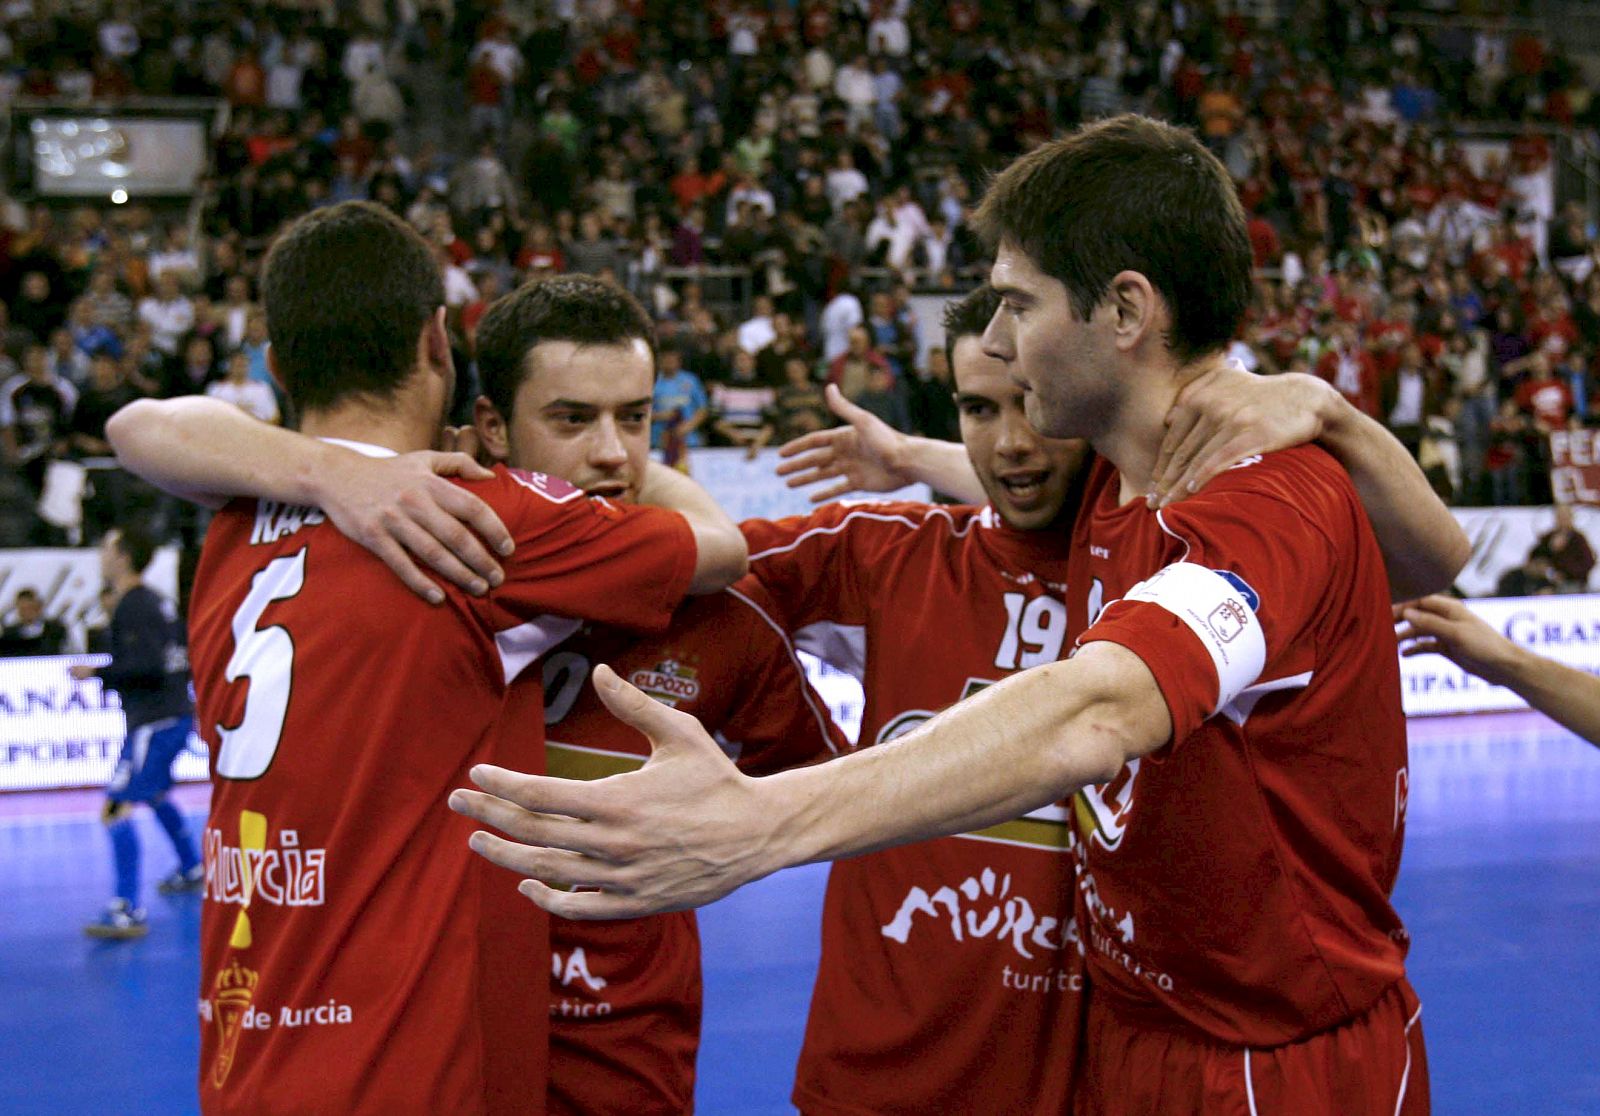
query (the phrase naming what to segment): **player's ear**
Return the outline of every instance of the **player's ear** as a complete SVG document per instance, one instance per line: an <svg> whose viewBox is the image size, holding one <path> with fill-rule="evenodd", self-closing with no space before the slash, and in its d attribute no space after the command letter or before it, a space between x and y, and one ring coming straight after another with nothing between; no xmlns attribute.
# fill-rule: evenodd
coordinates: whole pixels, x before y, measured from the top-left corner
<svg viewBox="0 0 1600 1116"><path fill-rule="evenodd" d="M1137 271L1125 270L1113 277L1105 303L1114 314L1114 336L1117 347L1124 351L1131 351L1153 334L1158 335L1166 333L1165 304L1146 276Z"/></svg>
<svg viewBox="0 0 1600 1116"><path fill-rule="evenodd" d="M423 366L439 374L450 376L453 382L454 373L448 327L446 307L441 305L436 310L424 328L421 340Z"/></svg>
<svg viewBox="0 0 1600 1116"><path fill-rule="evenodd" d="M483 449L496 461L503 462L509 460L509 434L506 421L496 406L485 396L479 395L474 404L473 423Z"/></svg>

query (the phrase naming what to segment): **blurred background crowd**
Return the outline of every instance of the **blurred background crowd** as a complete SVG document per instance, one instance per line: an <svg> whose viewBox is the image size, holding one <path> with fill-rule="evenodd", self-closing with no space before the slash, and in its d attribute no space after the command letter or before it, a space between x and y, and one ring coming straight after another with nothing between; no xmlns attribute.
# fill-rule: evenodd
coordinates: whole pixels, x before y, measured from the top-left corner
<svg viewBox="0 0 1600 1116"><path fill-rule="evenodd" d="M205 392L280 422L255 279L274 230L310 208L359 197L399 212L436 245L462 368L470 375L474 330L487 304L528 278L566 271L608 275L632 289L657 317L662 352L654 437L669 457L701 444L762 447L831 423L820 389L827 382L901 430L955 437L948 368L918 294L964 291L982 281L987 262L966 221L989 172L1076 122L1133 109L1192 124L1233 173L1248 211L1259 276L1256 305L1232 355L1257 371L1317 373L1397 432L1449 500L1468 505L1550 503L1549 434L1599 415L1600 267L1593 180L1571 177L1593 145L1600 109L1579 66L1515 4L1327 3L1309 6L1205 0L1042 0L784 0L679 4L648 0L340 0L328 3L60 2L0 2L0 101L98 105L150 98L216 98L219 108L207 180L192 203L52 204L0 197L0 546L91 541L118 516L142 510L161 535L193 530L183 513L113 469L103 437L106 418L131 398Z"/></svg>

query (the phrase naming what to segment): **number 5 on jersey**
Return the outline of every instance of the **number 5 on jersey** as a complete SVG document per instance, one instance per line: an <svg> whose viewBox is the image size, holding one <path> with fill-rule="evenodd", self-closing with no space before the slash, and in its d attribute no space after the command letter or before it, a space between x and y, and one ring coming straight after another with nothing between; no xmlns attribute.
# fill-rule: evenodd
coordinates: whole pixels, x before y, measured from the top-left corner
<svg viewBox="0 0 1600 1116"><path fill-rule="evenodd" d="M250 591L233 617L234 652L226 667L225 678L230 684L245 678L249 683L241 719L235 727L217 726L220 744L216 764L217 776L248 781L262 776L273 760L282 735L292 684L294 644L289 632L281 626L256 627L269 604L297 596L304 586L306 554L304 547L294 555L276 558L254 576Z"/></svg>

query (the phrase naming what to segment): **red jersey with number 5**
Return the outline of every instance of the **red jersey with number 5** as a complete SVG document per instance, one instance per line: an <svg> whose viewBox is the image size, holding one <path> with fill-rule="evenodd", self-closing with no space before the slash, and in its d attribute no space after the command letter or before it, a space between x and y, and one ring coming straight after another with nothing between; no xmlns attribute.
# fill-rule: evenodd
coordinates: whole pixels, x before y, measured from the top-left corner
<svg viewBox="0 0 1600 1116"><path fill-rule="evenodd" d="M760 584L748 577L721 593L684 602L664 635L642 637L607 628L587 629L545 660L543 672L549 774L590 780L637 768L650 753L648 740L610 715L588 682L593 665L603 662L660 702L696 716L748 774L761 775L833 754L848 745L812 687ZM701 966L697 918L692 911L605 923L551 919L551 1051L548 1113L578 1116L665 1116L692 1111L701 1011Z"/></svg>
<svg viewBox="0 0 1600 1116"><path fill-rule="evenodd" d="M1141 499L1121 506L1117 470L1096 461L1074 539L1072 582L1112 602L1079 642L1111 641L1130 649L1149 667L1168 705L1174 730L1168 746L1128 765L1112 783L1086 789L1076 799L1085 857L1078 917L1085 925L1093 1009L1231 1046L1279 1046L1341 1024L1367 1009L1402 976L1408 937L1388 898L1398 872L1406 806L1407 749L1385 564L1350 479L1323 450L1306 447L1245 461L1190 498L1155 513Z"/></svg>
<svg viewBox="0 0 1600 1116"><path fill-rule="evenodd" d="M1082 965L1072 909L1073 869L1072 829L1065 806L1055 806L983 831L838 861L831 867L824 908L822 955L792 1100L807 1114L1056 1113L1068 1111ZM753 574L766 586L800 647L862 680L866 697L859 744L870 747L909 731L951 704L1016 671L1056 660L1068 646L1067 537L1059 531L1021 532L1008 528L992 509L886 503L825 507L810 516L744 523Z"/></svg>
<svg viewBox="0 0 1600 1116"><path fill-rule="evenodd" d="M445 798L480 761L528 769L538 712L504 723L509 679L591 619L649 630L663 627L691 581L695 558L694 537L682 517L655 509L614 507L544 475L499 471L494 479L468 486L494 509L517 541L504 585L480 599L451 591L442 607L428 606L312 508L240 499L220 512L209 528L195 582L190 627L199 729L211 750L214 791L204 842L206 893L202 917L200 1097L207 1114L376 1113L524 1114L543 1104L548 984L529 952L547 940L548 921L515 891L515 879L469 852L474 823L449 811Z"/></svg>

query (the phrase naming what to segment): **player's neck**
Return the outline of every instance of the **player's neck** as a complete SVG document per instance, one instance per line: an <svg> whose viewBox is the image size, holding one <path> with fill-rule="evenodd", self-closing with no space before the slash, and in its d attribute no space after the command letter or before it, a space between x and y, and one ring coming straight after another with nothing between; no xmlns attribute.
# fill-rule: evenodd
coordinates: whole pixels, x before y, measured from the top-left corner
<svg viewBox="0 0 1600 1116"><path fill-rule="evenodd" d="M142 586L142 577L134 573L128 573L116 577L111 580L110 587L118 603L131 589Z"/></svg>
<svg viewBox="0 0 1600 1116"><path fill-rule="evenodd" d="M1123 504L1144 499L1150 491L1161 444L1167 432L1167 417L1185 385L1214 368L1224 357L1217 355L1203 357L1185 364L1168 362L1145 369L1137 382L1130 385L1115 419L1100 436L1090 439L1095 450L1117 467L1121 479L1119 502Z"/></svg>
<svg viewBox="0 0 1600 1116"><path fill-rule="evenodd" d="M300 432L312 437L346 440L384 448L399 454L435 448L440 432L440 416L402 396L392 401L350 401L325 410L305 412L299 426Z"/></svg>

